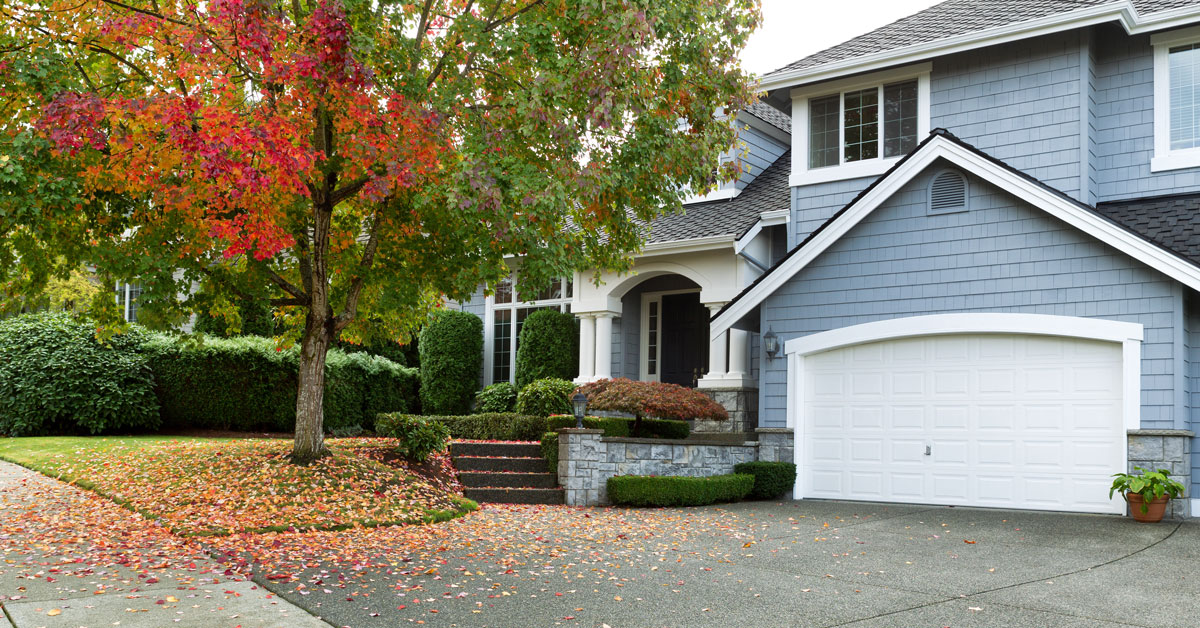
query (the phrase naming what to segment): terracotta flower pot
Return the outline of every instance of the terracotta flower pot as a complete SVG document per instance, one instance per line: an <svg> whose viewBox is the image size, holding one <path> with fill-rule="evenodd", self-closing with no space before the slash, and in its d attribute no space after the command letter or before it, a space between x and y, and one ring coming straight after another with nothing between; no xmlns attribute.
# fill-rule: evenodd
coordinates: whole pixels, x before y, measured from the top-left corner
<svg viewBox="0 0 1200 628"><path fill-rule="evenodd" d="M1143 499L1141 495L1134 493L1126 493L1125 497L1129 505L1131 515L1136 521L1150 523L1156 523L1161 521L1165 514L1166 506L1170 498L1164 495L1146 503L1147 508L1145 512L1142 511Z"/></svg>

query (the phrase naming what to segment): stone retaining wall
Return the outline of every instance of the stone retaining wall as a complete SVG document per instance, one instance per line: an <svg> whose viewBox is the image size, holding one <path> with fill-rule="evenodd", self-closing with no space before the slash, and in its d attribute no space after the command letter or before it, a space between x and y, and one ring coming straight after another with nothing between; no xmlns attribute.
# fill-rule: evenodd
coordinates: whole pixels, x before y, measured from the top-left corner
<svg viewBox="0 0 1200 628"><path fill-rule="evenodd" d="M725 421L693 421L692 432L697 433L706 433L753 432L758 425L758 388L703 388L695 389L710 397L725 409L729 415L729 419Z"/></svg>
<svg viewBox="0 0 1200 628"><path fill-rule="evenodd" d="M1186 430L1129 430L1128 435L1128 460L1129 472L1132 473L1135 466L1149 470L1168 469L1173 477L1186 486L1191 487L1191 442L1196 434ZM1191 494L1183 498L1170 500L1166 514L1168 518L1185 518L1191 515L1189 506Z"/></svg>
<svg viewBox="0 0 1200 628"><path fill-rule="evenodd" d="M560 486L564 487L567 505L601 505L609 503L606 488L607 478L619 475L691 476L698 477L732 473L735 464L757 460L758 443L752 442L734 444L696 440L676 440L603 437L603 430L560 429L558 474Z"/></svg>

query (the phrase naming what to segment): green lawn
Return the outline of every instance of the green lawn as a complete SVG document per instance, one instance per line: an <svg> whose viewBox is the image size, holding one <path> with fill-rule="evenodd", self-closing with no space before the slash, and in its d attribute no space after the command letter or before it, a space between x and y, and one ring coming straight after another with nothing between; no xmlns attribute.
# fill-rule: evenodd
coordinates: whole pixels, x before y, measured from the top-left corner
<svg viewBox="0 0 1200 628"><path fill-rule="evenodd" d="M134 436L130 437L36 437L0 439L0 458L96 492L150 518L157 519L181 535L213 535L293 529L342 529L351 527L416 523L445 520L477 508L458 494L446 456L414 468L394 454L398 442L393 439L333 439L328 442L334 455L303 467L290 464L286 458L291 444L290 440L210 438L171 436Z"/></svg>

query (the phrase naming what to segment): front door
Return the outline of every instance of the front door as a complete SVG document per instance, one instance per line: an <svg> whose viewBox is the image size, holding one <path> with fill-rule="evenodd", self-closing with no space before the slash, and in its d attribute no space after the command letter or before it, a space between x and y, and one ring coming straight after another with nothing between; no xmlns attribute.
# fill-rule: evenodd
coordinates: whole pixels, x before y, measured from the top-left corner
<svg viewBox="0 0 1200 628"><path fill-rule="evenodd" d="M709 318L707 308L701 305L698 292L679 294L664 294L661 302L662 316L660 326L662 336L660 381L694 388L697 380L707 371Z"/></svg>

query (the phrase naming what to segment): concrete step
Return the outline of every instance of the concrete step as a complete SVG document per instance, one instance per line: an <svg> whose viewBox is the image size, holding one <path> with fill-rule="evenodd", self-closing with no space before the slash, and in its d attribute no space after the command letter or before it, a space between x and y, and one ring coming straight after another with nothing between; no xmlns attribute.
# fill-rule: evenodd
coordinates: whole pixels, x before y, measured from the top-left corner
<svg viewBox="0 0 1200 628"><path fill-rule="evenodd" d="M553 473L526 473L484 472L460 472L457 477L464 487L471 488L557 488L557 476Z"/></svg>
<svg viewBox="0 0 1200 628"><path fill-rule="evenodd" d="M474 471L495 472L544 473L548 472L546 461L540 457L496 457L474 456L456 456L452 458L454 467L460 472Z"/></svg>
<svg viewBox="0 0 1200 628"><path fill-rule="evenodd" d="M492 442L470 441L452 441L450 445L451 457L466 456L495 457L542 457L540 442Z"/></svg>
<svg viewBox="0 0 1200 628"><path fill-rule="evenodd" d="M565 504L565 492L560 488L465 488L464 496L477 502L482 503L540 504Z"/></svg>

